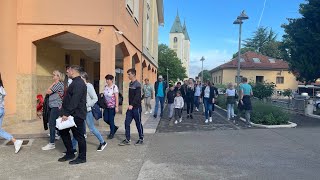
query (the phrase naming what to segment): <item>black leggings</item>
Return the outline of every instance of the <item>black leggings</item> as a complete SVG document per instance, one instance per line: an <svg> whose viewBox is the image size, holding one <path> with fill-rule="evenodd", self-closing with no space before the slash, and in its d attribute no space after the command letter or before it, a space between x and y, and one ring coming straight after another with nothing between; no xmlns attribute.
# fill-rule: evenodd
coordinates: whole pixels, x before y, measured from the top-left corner
<svg viewBox="0 0 320 180"><path fill-rule="evenodd" d="M187 107L187 114L189 115L193 113L194 99L194 97L186 99Z"/></svg>

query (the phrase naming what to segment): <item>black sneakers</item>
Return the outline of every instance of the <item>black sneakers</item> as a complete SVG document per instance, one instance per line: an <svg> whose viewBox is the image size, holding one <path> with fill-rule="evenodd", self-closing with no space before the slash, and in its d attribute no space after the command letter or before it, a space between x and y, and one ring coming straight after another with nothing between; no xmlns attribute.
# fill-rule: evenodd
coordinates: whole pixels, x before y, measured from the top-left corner
<svg viewBox="0 0 320 180"><path fill-rule="evenodd" d="M143 139L139 139L135 144L136 146L143 145Z"/></svg>
<svg viewBox="0 0 320 180"><path fill-rule="evenodd" d="M120 146L130 145L131 144L131 140L128 140L127 139L123 140L123 141L119 143L119 147Z"/></svg>
<svg viewBox="0 0 320 180"><path fill-rule="evenodd" d="M101 144L98 146L97 152L98 151L103 151L107 145L107 143L105 142Z"/></svg>
<svg viewBox="0 0 320 180"><path fill-rule="evenodd" d="M59 162L63 162L71 160L75 158L75 157L74 153L73 155L66 155L58 159Z"/></svg>
<svg viewBox="0 0 320 180"><path fill-rule="evenodd" d="M193 115L190 115L190 118L193 119Z"/></svg>
<svg viewBox="0 0 320 180"><path fill-rule="evenodd" d="M76 158L76 159L69 162L70 165L74 165L84 163L86 163L86 160L84 159Z"/></svg>

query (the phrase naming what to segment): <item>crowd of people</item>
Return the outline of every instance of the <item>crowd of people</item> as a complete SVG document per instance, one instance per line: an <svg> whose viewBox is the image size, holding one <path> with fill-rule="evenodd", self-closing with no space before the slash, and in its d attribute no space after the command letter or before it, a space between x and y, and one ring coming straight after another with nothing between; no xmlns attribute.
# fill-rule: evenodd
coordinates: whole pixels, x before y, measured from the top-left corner
<svg viewBox="0 0 320 180"><path fill-rule="evenodd" d="M47 118L43 117L45 129L49 129L49 143L41 149L45 151L55 149L55 141L61 137L66 149L64 156L58 159L59 162L69 161L69 164L78 164L86 162L86 153L87 149L86 136L86 125L99 142L97 151L102 151L107 147L107 142L94 124L95 117L93 111L96 105L103 110L100 115L106 123L110 126L110 133L106 138L110 140L113 139L119 127L115 125L115 118L116 114L119 110L119 89L114 83L114 76L109 74L105 76L106 85L102 94L97 95L93 86L89 81L89 76L79 65L74 65L66 68L66 74L58 70L53 71L53 82L46 91L46 97L44 103ZM218 89L209 81L202 83L191 78L187 80L175 84L166 82L160 74L157 81L152 86L147 77L143 85L136 79L136 69L128 69L127 74L130 81L128 93L128 107L126 111L125 124L125 139L118 144L121 146L131 145L130 128L130 124L134 119L138 132L139 138L135 145L142 145L144 141L143 125L141 121L142 105L142 101L144 101L145 107L145 114L153 114L153 117L157 119L159 106L161 119L164 114L164 103L167 102L168 116L170 122L173 118L175 124L181 123L183 119L184 111L186 111L186 118L193 119L193 111L199 111L201 103L203 104L204 122L209 123L213 121L212 117L216 100L218 96ZM247 83L247 79L243 77L243 82L240 87L240 94L239 96L232 83L228 83L228 88L225 93L227 106L227 119L235 121L234 107L238 100L239 102L238 106L241 110L245 110L245 116L250 127L250 113L252 109L250 98L253 95L251 86ZM15 139L12 135L4 131L1 127L5 112L4 109L4 99L6 95L0 73L0 136L13 142L17 154L21 148L23 141ZM74 119L76 126L60 130L56 129L56 120L61 117L61 122L67 121L71 115ZM151 101L155 97L155 106L152 111ZM76 159L75 153L79 153Z"/></svg>
<svg viewBox="0 0 320 180"><path fill-rule="evenodd" d="M159 74L158 78L153 87L149 84L149 79L145 78L145 83L143 88L145 107L145 114L152 114L150 101L155 95L155 106L153 114L154 118L157 118L159 106L160 106L160 116L162 119L163 115L164 103L167 102L168 116L169 120L175 119L175 124L182 122L183 111L186 110L186 118L193 119L193 112L194 110L198 112L202 101L204 114L204 122L209 123L213 121L212 116L212 112L215 108L215 102L219 94L217 89L211 81L207 80L204 84L201 81L190 78L187 80L183 81L183 85L179 81L175 85L164 81L163 77ZM237 92L232 83L229 83L225 93L227 109L227 119L236 123L234 109L237 104L240 111L244 109L248 127L251 127L250 117L250 113L252 109L250 98L253 95L251 86L247 83L247 79L244 77L240 86L240 93ZM153 97L153 92L155 93Z"/></svg>

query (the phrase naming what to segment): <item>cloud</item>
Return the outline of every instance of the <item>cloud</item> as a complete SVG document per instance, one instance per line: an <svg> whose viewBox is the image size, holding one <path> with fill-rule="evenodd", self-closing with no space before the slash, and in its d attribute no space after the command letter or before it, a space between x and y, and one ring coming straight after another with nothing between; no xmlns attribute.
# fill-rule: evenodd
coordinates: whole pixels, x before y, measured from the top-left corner
<svg viewBox="0 0 320 180"><path fill-rule="evenodd" d="M226 50L212 49L214 50L204 51L195 51L197 52L191 51L190 57L189 74L190 77L194 77L198 75L199 72L201 72L202 64L200 60L203 55L205 59L205 60L203 64L203 69L206 70L210 70L226 62L232 58L232 53L230 53Z"/></svg>

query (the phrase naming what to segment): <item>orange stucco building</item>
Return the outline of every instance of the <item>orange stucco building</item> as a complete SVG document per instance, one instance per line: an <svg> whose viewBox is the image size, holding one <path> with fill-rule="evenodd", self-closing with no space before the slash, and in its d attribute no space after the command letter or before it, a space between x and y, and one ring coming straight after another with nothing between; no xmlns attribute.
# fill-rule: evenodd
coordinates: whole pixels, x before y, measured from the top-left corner
<svg viewBox="0 0 320 180"><path fill-rule="evenodd" d="M75 64L83 66L90 76L90 80L95 87L97 91L101 92L105 84L104 78L106 74L115 75L117 84L124 97L124 103L126 103L128 85L129 81L126 74L127 70L133 67L137 70L137 78L141 81L144 76L155 82L158 67L157 48L143 48L150 46L144 44L143 38L148 36L150 43L157 41L158 24L163 23L163 0L95 0L89 1L67 0L0 0L0 70L7 93L6 102L6 123L14 123L36 119L36 94L43 94L52 82L52 71L56 69L65 72L65 66ZM147 27L144 22L146 18L145 7L149 8L149 13L157 17L149 20L148 24L151 28L151 32L146 33L144 27Z"/></svg>

